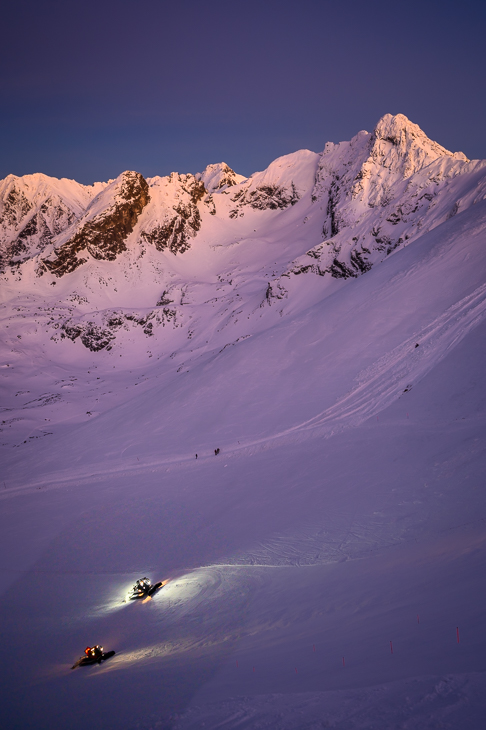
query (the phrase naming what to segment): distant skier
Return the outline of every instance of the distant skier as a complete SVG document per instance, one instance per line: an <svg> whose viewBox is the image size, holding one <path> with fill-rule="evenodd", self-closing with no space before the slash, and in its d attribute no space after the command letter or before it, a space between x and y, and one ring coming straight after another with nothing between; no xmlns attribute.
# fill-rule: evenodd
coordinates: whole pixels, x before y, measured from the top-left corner
<svg viewBox="0 0 486 730"><path fill-rule="evenodd" d="M216 456L217 455L220 453L220 448L216 448L214 452Z"/></svg>
<svg viewBox="0 0 486 730"><path fill-rule="evenodd" d="M197 452L195 455L196 461L198 457L198 456Z"/></svg>

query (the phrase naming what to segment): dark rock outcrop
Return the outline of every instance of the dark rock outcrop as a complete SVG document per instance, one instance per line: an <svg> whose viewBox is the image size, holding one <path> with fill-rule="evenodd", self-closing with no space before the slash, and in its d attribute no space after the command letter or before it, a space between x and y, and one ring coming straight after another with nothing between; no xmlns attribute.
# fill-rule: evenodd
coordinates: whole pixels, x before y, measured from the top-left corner
<svg viewBox="0 0 486 730"><path fill-rule="evenodd" d="M43 260L44 266L58 277L71 272L87 260L86 255L78 257L79 252L85 252L98 260L113 260L122 252L126 250L126 240L134 228L140 214L149 201L149 189L146 181L141 174L134 172L125 172L119 179L118 188L115 193L113 202L109 207L85 222L81 221L78 229L68 240L55 250L55 258Z"/></svg>
<svg viewBox="0 0 486 730"><path fill-rule="evenodd" d="M89 321L85 326L73 325L66 323L61 327L61 337L66 337L74 341L79 337L86 348L94 352L97 352L103 349L110 349L110 343L115 337L113 333L108 329L104 329Z"/></svg>
<svg viewBox="0 0 486 730"><path fill-rule="evenodd" d="M2 214L0 218L0 224L6 224L12 226L17 226L32 208L31 204L22 191L17 190L16 186L13 186L6 197L4 201Z"/></svg>
<svg viewBox="0 0 486 730"><path fill-rule="evenodd" d="M59 328L60 339L79 340L85 347L93 352L98 352L105 349L111 350L118 333L122 330L129 331L134 327L140 327L148 338L154 336L156 328L169 326L174 327L180 326L176 308L163 307L162 309L152 310L141 314L137 312L120 310L90 315L90 320L70 318L61 324L60 328L58 323L54 325L55 329Z"/></svg>
<svg viewBox="0 0 486 730"><path fill-rule="evenodd" d="M299 199L299 195L293 182L292 181L289 189L276 184L261 185L252 190L248 187L243 187L232 197L232 202L236 203L236 207L230 213L230 218L236 218L239 214L244 205L256 210L273 210L284 209L296 203Z"/></svg>

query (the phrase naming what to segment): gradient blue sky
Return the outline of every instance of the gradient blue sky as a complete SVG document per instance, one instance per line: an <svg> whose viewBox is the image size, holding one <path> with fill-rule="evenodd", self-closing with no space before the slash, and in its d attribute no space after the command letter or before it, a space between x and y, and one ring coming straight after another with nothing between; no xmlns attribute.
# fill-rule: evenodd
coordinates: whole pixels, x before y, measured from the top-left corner
<svg viewBox="0 0 486 730"><path fill-rule="evenodd" d="M39 172L89 183L114 177L127 168L149 175L201 171L207 164L223 160L244 176L265 167L278 156L304 147L321 152L326 141L347 140L361 129L370 131L383 113L404 113L433 139L472 158L486 158L486 107L485 76L486 1L414 0L409 2L301 0L205 0L83 0L15 0L2 8L0 32L0 176Z"/></svg>

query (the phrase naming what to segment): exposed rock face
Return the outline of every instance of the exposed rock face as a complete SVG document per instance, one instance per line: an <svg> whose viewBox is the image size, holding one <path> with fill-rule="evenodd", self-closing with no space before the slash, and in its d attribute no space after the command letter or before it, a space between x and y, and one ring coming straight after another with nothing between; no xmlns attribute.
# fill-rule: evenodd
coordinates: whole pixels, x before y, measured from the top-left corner
<svg viewBox="0 0 486 730"><path fill-rule="evenodd" d="M152 221L150 226L141 231L140 235L142 239L155 246L157 250L169 249L173 253L184 253L190 246L190 239L194 237L201 227L201 216L197 205L208 194L203 182L191 174L183 175L172 173L168 179L158 178L154 179L153 185L163 189L167 189L169 193L177 202L165 210L164 220L160 222Z"/></svg>
<svg viewBox="0 0 486 730"><path fill-rule="evenodd" d="M82 326L65 323L61 329L61 337L67 337L73 341L79 337L86 348L94 352L97 352L105 348L110 349L110 343L115 337L113 333L108 329L104 329L89 321L86 325Z"/></svg>
<svg viewBox="0 0 486 730"><path fill-rule="evenodd" d="M163 309L147 311L142 314L134 311L109 311L93 314L91 319L77 318L70 318L63 322L59 330L59 335L61 339L67 338L73 341L78 340L88 349L94 352L98 352L104 349L111 350L118 332L123 330L128 331L133 328L140 327L146 337L151 337L155 334L154 329L167 326L178 327L176 308L163 307Z"/></svg>
<svg viewBox="0 0 486 730"><path fill-rule="evenodd" d="M32 207L23 192L17 189L15 185L12 186L5 198L3 204L3 211L0 220L0 224L6 224L10 226L16 226L23 220Z"/></svg>
<svg viewBox="0 0 486 730"><path fill-rule="evenodd" d="M63 244L57 247L53 258L42 259L44 266L58 277L71 272L87 260L86 253L96 259L113 260L122 252L126 250L126 239L132 231L142 211L150 200L148 184L141 174L128 171L119 176L117 180L98 196L89 207L85 215L76 225L76 229ZM108 197L112 202L107 208L103 204L103 199Z"/></svg>
<svg viewBox="0 0 486 730"><path fill-rule="evenodd" d="M237 204L230 214L231 219L237 217L244 205L256 210L273 210L284 209L294 204L300 199L293 181L289 187L273 184L259 186L254 189L247 187L242 188L233 196L232 201Z"/></svg>
<svg viewBox="0 0 486 730"><path fill-rule="evenodd" d="M328 143L319 159L312 197L312 203L324 212L322 235L324 240L293 261L287 271L268 285L266 300L271 304L291 286L290 277L310 273L340 279L355 278L366 272L396 249L407 244L457 213L461 209L484 198L485 190L481 162L469 162L462 152L452 153L428 138L420 128L402 115L384 115L372 133L360 132L351 141L338 144ZM452 193L463 176L465 198L453 201Z"/></svg>

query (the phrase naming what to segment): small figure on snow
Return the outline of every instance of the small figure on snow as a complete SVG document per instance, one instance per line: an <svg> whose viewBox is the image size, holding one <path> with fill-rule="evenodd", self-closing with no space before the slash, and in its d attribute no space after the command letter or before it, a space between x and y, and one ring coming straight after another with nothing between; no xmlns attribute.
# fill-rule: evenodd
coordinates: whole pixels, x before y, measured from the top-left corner
<svg viewBox="0 0 486 730"><path fill-rule="evenodd" d="M216 456L217 455L220 453L220 448L216 448L214 452Z"/></svg>

